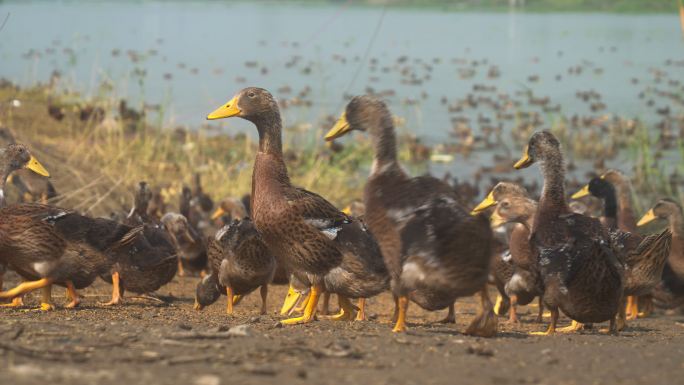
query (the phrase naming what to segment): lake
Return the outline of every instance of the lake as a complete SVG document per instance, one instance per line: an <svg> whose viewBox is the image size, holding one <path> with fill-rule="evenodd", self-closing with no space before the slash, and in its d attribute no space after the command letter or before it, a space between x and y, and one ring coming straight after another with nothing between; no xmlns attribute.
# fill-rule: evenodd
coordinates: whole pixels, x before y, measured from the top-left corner
<svg viewBox="0 0 684 385"><path fill-rule="evenodd" d="M122 1L85 3L72 1L50 2L0 2L0 18L9 13L8 23L0 33L0 75L24 86L47 81L54 70L59 70L68 88L96 96L103 81L110 83L118 96L164 106L164 120L170 125L202 126L205 115L248 84L271 89L277 97L291 99L304 90L301 105L287 109L283 114L287 125L311 125L317 139L327 127L320 127L322 117L340 114L345 104L344 95L364 93L368 87L384 92L394 113L406 119L405 131L414 133L427 143L434 144L449 141L452 124L443 98L450 102L473 94L473 86L495 87L491 95L515 95L530 89L539 98L549 97L549 106L561 105L561 110L542 113L546 126L562 113L567 116L591 114L590 105L577 97L575 92L593 90L601 94L602 114L613 114L655 122L654 109L669 105L666 99L649 106L638 95L646 90L656 68L666 70L670 79L683 79L684 67L667 65L684 59L684 45L677 15L629 15L570 13L447 13L434 9L411 9L349 6L349 2L320 5L257 3ZM475 121L479 116L494 119L495 110L478 108L462 113ZM253 131L246 122L230 120L220 125L229 130ZM681 105L671 105L675 112L681 113ZM477 164L478 156L467 163Z"/></svg>

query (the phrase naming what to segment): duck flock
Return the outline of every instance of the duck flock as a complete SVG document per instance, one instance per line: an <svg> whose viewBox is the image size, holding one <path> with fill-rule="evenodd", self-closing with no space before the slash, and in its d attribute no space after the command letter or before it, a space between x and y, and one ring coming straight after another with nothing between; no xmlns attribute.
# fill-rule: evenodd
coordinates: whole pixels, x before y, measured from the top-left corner
<svg viewBox="0 0 684 385"><path fill-rule="evenodd" d="M41 203L6 203L0 194L0 265L17 273L24 282L0 293L7 306L23 306L22 296L40 289L42 310L54 309L50 289L55 285L66 287L69 308L80 306L79 290L90 286L99 277L112 284L112 299L101 306L123 306L126 291L150 297L177 275L198 274L194 309L200 311L225 295L229 315L245 296L259 289L265 314L269 284L286 282L290 287L281 310L283 325L305 324L324 317L339 321L365 320L365 299L390 291L394 298L393 332L406 332L411 302L429 311L450 310L444 322L455 322L455 303L459 298L478 295L481 308L464 333L484 337L496 336L499 318L507 315L508 322L517 323L516 307L539 299L539 323L544 308L550 312L550 324L542 335L581 330L591 324L608 322L607 332L617 334L629 320L648 315L659 298L684 296L684 218L680 204L671 198L658 201L638 221L631 204L632 192L628 176L613 169L589 181L586 186L572 195L573 200L592 195L603 200L603 214L599 219L583 214L581 205L570 203L565 188L565 165L562 144L549 130L531 133L518 161L509 168L522 169L537 164L544 181L540 199L534 200L523 185L500 181L476 207L465 207L452 185L430 176L411 177L399 162L394 119L384 100L372 94L353 97L325 137L330 142L358 130L370 136L374 154L370 174L365 184L363 200L341 210L318 194L292 185L283 153L281 116L277 100L265 88L247 87L206 117L210 120L237 117L250 121L258 130L259 146L253 169L251 194L240 199L230 197L216 204L204 191L197 174L193 189L183 189L179 213L165 212L158 196L145 181L136 185L134 207L124 218L95 218L64 208ZM3 193L6 181L30 180L33 173L47 178L49 172L23 144L10 144L0 152ZM339 314L319 314L319 300L325 309L331 293L338 297ZM637 227L658 220L668 224L659 232L644 235ZM206 238L202 221L221 223L222 227ZM572 320L571 326L556 328L561 312ZM499 298L493 303L488 292L490 284L498 290ZM53 189L39 196L45 201Z"/></svg>

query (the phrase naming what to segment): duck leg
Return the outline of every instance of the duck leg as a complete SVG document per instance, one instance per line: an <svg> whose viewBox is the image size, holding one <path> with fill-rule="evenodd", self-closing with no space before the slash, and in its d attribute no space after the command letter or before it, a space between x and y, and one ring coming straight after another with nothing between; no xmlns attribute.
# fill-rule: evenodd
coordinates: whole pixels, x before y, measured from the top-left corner
<svg viewBox="0 0 684 385"><path fill-rule="evenodd" d="M301 297L301 293L295 290L293 286L290 283L287 295L281 308L280 315L288 315L295 311L295 306Z"/></svg>
<svg viewBox="0 0 684 385"><path fill-rule="evenodd" d="M471 323L464 334L482 337L492 337L496 335L497 331L498 321L493 309L493 305L489 297L487 285L486 284L480 292L481 303L480 304L480 311L476 318Z"/></svg>
<svg viewBox="0 0 684 385"><path fill-rule="evenodd" d="M539 296L538 299L538 315L536 319L537 324L538 323L542 323L543 321L544 307L543 303L542 296Z"/></svg>
<svg viewBox="0 0 684 385"><path fill-rule="evenodd" d="M181 259L179 257L178 261L177 274L180 277L184 277L185 275L185 273Z"/></svg>
<svg viewBox="0 0 684 385"><path fill-rule="evenodd" d="M12 298L12 300L10 303L0 304L0 307L7 307L14 308L21 307L24 305L23 300L23 296L19 296ZM3 265L1 268L0 266L0 291L2 291L5 268Z"/></svg>
<svg viewBox="0 0 684 385"><path fill-rule="evenodd" d="M625 297L623 296L620 301L615 328L616 331L622 331L626 325L626 310ZM611 330L613 329L611 326Z"/></svg>
<svg viewBox="0 0 684 385"><path fill-rule="evenodd" d="M628 296L627 298L626 311L626 319L629 320L633 320L637 318L638 316L638 301L636 297L634 296Z"/></svg>
<svg viewBox="0 0 684 385"><path fill-rule="evenodd" d="M311 296L310 290L309 290L306 295L298 306L293 309L293 312L299 313L303 313L307 305L310 300Z"/></svg>
<svg viewBox="0 0 684 385"><path fill-rule="evenodd" d="M262 285L260 289L260 293L262 301L262 305L261 307L260 314L264 315L267 314L267 303L268 289L268 285L264 284L266 285Z"/></svg>
<svg viewBox="0 0 684 385"><path fill-rule="evenodd" d="M358 321L366 321L365 307L366 303L366 298L359 298L358 301L358 309L357 315L355 320Z"/></svg>
<svg viewBox="0 0 684 385"><path fill-rule="evenodd" d="M53 306L52 301L51 292L52 286L53 285L49 284L47 285L42 287L41 290L41 304L40 308L35 310L45 311L49 311L54 310L54 304Z"/></svg>
<svg viewBox="0 0 684 385"><path fill-rule="evenodd" d="M509 308L511 306L510 302L510 298L509 298L504 294L498 293L497 298L494 306L494 310L495 314L499 316L503 316Z"/></svg>
<svg viewBox="0 0 684 385"><path fill-rule="evenodd" d="M330 316L322 316L326 319L337 321L353 321L356 316L356 309L347 297L337 294L340 311L338 314Z"/></svg>
<svg viewBox="0 0 684 385"><path fill-rule="evenodd" d="M653 310L653 301L651 295L640 296L635 298L635 311L637 311L637 317L644 318L649 316ZM640 306L644 310L639 313L637 308ZM638 304L641 303L641 305Z"/></svg>
<svg viewBox="0 0 684 385"><path fill-rule="evenodd" d="M321 284L314 284L310 290L309 299L304 310L304 314L301 316L288 319L281 321L281 324L286 325L291 325L307 323L314 321L320 296L323 291L323 288Z"/></svg>
<svg viewBox="0 0 684 385"><path fill-rule="evenodd" d="M322 302L322 306L319 312L320 315L329 315L330 313L330 307L329 305L331 293L327 292L326 291L323 295ZM341 308L340 311L342 310Z"/></svg>
<svg viewBox="0 0 684 385"><path fill-rule="evenodd" d="M396 333L399 332L405 332L407 328L406 327L406 318L409 302L408 296L403 296L397 297L395 310L396 316L396 323L392 331Z"/></svg>
<svg viewBox="0 0 684 385"><path fill-rule="evenodd" d="M227 301L226 312L229 316L233 314L233 307L235 299L234 292L233 288L230 286L226 286Z"/></svg>
<svg viewBox="0 0 684 385"><path fill-rule="evenodd" d="M14 288L7 291L0 292L0 299L11 298L19 297L28 292L46 287L52 285L53 281L49 278L43 278L36 281L32 281L24 282L20 284Z"/></svg>
<svg viewBox="0 0 684 385"><path fill-rule="evenodd" d="M80 297L71 281L67 281L66 283L67 287L67 295L71 301L64 307L69 308L73 308L77 307L80 303L81 302Z"/></svg>
<svg viewBox="0 0 684 385"><path fill-rule="evenodd" d="M456 323L455 314L455 305L453 302L448 308L448 313L446 317L438 322L439 323L447 324L449 323L453 324Z"/></svg>
<svg viewBox="0 0 684 385"><path fill-rule="evenodd" d="M574 320L572 320L571 325L570 325L566 327L556 329L557 332L562 333L568 333L577 331L585 329L584 328L584 324L578 322Z"/></svg>
<svg viewBox="0 0 684 385"><path fill-rule="evenodd" d="M509 316L508 323L516 324L520 323L520 322L517 316L517 308L516 310L517 302L517 297L518 296L515 295L511 296L510 301Z"/></svg>
<svg viewBox="0 0 684 385"><path fill-rule="evenodd" d="M112 299L108 302L103 304L103 306L110 306L119 304L122 300L120 280L120 276L118 272L114 272L112 275Z"/></svg>
<svg viewBox="0 0 684 385"><path fill-rule="evenodd" d="M531 335L542 335L546 336L555 334L556 330L557 321L559 316L559 312L558 308L554 308L550 310L551 316L551 320L548 329L544 332L534 332L528 333Z"/></svg>

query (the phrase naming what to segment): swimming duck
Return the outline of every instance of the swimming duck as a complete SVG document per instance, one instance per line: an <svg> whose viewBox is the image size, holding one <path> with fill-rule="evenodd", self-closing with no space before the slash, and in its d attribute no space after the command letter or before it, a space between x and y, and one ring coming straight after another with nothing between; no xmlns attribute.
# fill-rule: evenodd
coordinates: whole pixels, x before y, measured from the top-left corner
<svg viewBox="0 0 684 385"><path fill-rule="evenodd" d="M625 265L624 288L624 293L627 297L627 307L630 316L625 316L621 309L618 328L624 328L625 320L637 319L638 309L636 296L648 295L660 281L666 261L670 252L672 237L672 233L667 229L659 233L644 237L638 234L624 231L617 228L619 218L617 214L617 201L615 189L612 184L602 177L594 177L587 185L572 196L573 199L581 198L586 192L602 200L604 204L604 213L600 220L605 226L611 230L610 234L618 256Z"/></svg>
<svg viewBox="0 0 684 385"><path fill-rule="evenodd" d="M539 131L532 135L521 159L513 165L518 170L539 162L544 180L544 185L531 232L531 243L538 253L542 279L544 283L544 305L551 310L551 322L547 331L535 334L549 335L555 333L560 310L577 323L596 323L610 320L610 332L616 332L616 317L621 300L623 287L622 266L611 246L611 240L607 229L596 219L579 214L572 213L565 199L565 168L560 143L550 131Z"/></svg>
<svg viewBox="0 0 684 385"><path fill-rule="evenodd" d="M388 275L375 240L362 223L344 214L321 196L303 189L292 186L283 157L281 132L282 122L277 102L267 90L250 86L242 90L230 101L207 116L209 120L233 117L240 117L254 123L259 134L259 149L257 154L252 178L251 211L253 223L271 252L288 271L306 274L311 285L309 300L302 316L280 321L284 324L299 324L313 321L320 296L326 288L340 297L341 311L334 319L341 320L353 319L355 309L348 298L372 297L385 290L388 285Z"/></svg>
<svg viewBox="0 0 684 385"><path fill-rule="evenodd" d="M244 297L259 287L262 301L261 314L266 314L267 304L268 284L272 281L276 265L275 259L270 253L250 219L241 220L235 220L231 224L223 226L209 242L208 251L211 269L211 273L203 278L197 285L195 301L195 309L200 310L216 301L222 292L227 296L227 314L233 314L233 306Z"/></svg>
<svg viewBox="0 0 684 385"><path fill-rule="evenodd" d="M473 295L479 292L481 296L481 311L468 328L467 333L483 336L492 336L496 334L497 325L486 287L489 269L493 235L485 216L472 216L458 204L458 197L450 186L444 182L429 176L412 178L404 171L397 158L396 138L392 116L384 102L369 96L357 96L349 102L344 113L326 136L326 140L333 140L354 130L366 131L370 134L374 149L374 159L370 176L365 188L364 201L366 208L365 220L380 245L385 262L390 273L392 290L396 299L394 332L406 331L406 319L409 299L428 310L437 310L450 307L458 297Z"/></svg>

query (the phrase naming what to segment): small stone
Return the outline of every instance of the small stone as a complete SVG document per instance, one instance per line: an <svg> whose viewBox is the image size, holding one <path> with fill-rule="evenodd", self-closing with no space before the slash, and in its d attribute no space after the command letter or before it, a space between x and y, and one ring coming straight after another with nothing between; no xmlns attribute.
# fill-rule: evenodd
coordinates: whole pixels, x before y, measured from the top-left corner
<svg viewBox="0 0 684 385"><path fill-rule="evenodd" d="M214 330L217 332L224 332L229 331L230 328L229 327L225 325L223 325L216 327Z"/></svg>
<svg viewBox="0 0 684 385"><path fill-rule="evenodd" d="M277 374L277 371L272 367L268 365L258 365L251 363L245 363L242 368L245 372L253 374L269 376L273 376Z"/></svg>
<svg viewBox="0 0 684 385"><path fill-rule="evenodd" d="M228 335L234 337L246 337L250 335L250 326L246 324L242 324L230 328L228 331Z"/></svg>
<svg viewBox="0 0 684 385"><path fill-rule="evenodd" d="M262 317L256 316L252 316L254 317L249 318L248 323L256 323L260 322L261 318Z"/></svg>
<svg viewBox="0 0 684 385"><path fill-rule="evenodd" d="M220 379L218 376L214 375L201 375L194 381L194 385L220 385Z"/></svg>
<svg viewBox="0 0 684 385"><path fill-rule="evenodd" d="M150 359L155 359L159 357L160 355L158 352L154 351L143 351L141 355L142 355L142 357Z"/></svg>
<svg viewBox="0 0 684 385"><path fill-rule="evenodd" d="M184 323L180 323L176 326L180 329L183 330L192 330L192 326L188 324Z"/></svg>
<svg viewBox="0 0 684 385"><path fill-rule="evenodd" d="M308 376L308 374L306 370L304 369L298 369L296 373L297 377L301 379L306 379Z"/></svg>
<svg viewBox="0 0 684 385"><path fill-rule="evenodd" d="M277 329L283 328L283 324L280 322L276 322L272 327L272 328Z"/></svg>

